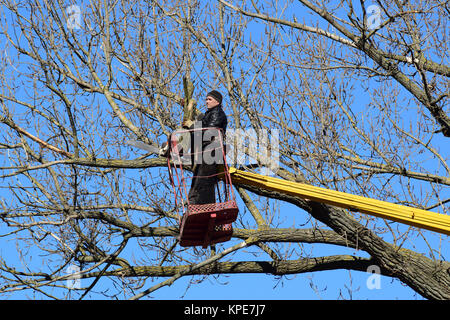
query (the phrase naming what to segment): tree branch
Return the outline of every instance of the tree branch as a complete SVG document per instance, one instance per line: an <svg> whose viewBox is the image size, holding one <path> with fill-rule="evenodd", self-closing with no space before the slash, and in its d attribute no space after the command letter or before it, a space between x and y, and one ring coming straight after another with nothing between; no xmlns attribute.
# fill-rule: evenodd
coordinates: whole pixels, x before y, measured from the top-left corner
<svg viewBox="0 0 450 320"><path fill-rule="evenodd" d="M266 274L279 275L296 274L319 271L345 269L365 272L369 266L376 264L375 260L348 255L335 255L329 256L310 258L299 258L298 260L264 261L217 262L212 265L201 264L195 268L188 266L139 266L119 269L108 271L105 274L109 276L122 277L137 277L141 276L160 277L176 277L177 279L182 276L191 275L230 274L258 274L262 273ZM83 275L84 278L96 277L96 272ZM172 280L171 278L163 285L168 285ZM386 274L382 268L380 274Z"/></svg>

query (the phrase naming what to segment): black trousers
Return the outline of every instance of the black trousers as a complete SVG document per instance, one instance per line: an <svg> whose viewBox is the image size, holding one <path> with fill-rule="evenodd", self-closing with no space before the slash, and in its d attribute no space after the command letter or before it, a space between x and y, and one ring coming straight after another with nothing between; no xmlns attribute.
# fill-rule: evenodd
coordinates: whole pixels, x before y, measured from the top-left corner
<svg viewBox="0 0 450 320"><path fill-rule="evenodd" d="M188 198L190 204L203 204L214 203L216 202L215 195L215 188L218 180L217 175L217 164L197 164L194 169L194 176L192 182L191 187L189 191Z"/></svg>
<svg viewBox="0 0 450 320"><path fill-rule="evenodd" d="M193 133L191 141L191 148L193 156L194 170L194 175L189 193L188 198L190 204L203 204L216 203L215 190L218 181L217 173L218 169L217 164L223 164L223 154L219 151L220 147L218 139L212 138L212 141L203 141L203 131ZM201 159L197 156L201 154L202 155ZM202 143L193 143L199 141Z"/></svg>

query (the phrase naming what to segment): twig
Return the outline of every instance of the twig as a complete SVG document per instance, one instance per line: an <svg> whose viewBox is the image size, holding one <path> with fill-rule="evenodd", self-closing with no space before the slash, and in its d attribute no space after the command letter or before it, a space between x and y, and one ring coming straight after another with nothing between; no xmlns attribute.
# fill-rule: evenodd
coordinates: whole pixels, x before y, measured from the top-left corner
<svg viewBox="0 0 450 320"><path fill-rule="evenodd" d="M44 141L28 132L22 128L18 126L12 121L6 117L2 117L1 116L0 121L6 124L10 127L18 132L23 134L28 137L42 146L67 157L72 158L73 156L72 154L64 150L62 150Z"/></svg>

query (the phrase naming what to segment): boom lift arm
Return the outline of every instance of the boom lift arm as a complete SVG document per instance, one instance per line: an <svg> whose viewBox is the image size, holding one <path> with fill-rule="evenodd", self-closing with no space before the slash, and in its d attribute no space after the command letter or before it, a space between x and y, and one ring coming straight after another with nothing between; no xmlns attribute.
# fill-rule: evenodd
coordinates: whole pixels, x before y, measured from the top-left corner
<svg viewBox="0 0 450 320"><path fill-rule="evenodd" d="M335 206L394 221L448 235L450 235L450 216L416 208L390 203L388 202L351 194L314 186L302 183L292 182L282 179L270 177L245 171L230 167L229 170L232 182L245 184L268 190L312 200L316 202L324 203Z"/></svg>

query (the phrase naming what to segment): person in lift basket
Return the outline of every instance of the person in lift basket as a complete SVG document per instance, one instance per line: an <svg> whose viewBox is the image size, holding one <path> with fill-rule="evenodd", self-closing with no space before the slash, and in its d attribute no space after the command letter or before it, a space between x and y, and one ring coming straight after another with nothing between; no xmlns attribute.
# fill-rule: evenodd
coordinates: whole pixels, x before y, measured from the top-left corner
<svg viewBox="0 0 450 320"><path fill-rule="evenodd" d="M208 164L203 161L194 161L194 167L193 178L188 196L188 200L190 204L206 204L215 202L215 187L217 183L217 164ZM227 126L227 118L222 106L222 96L219 91L213 90L208 93L206 97L206 105L207 109L204 114L200 114L197 118L197 124L194 124L189 127L184 122L182 126L189 129L198 128L200 124L202 128L207 128L212 127L221 129L225 139L225 135ZM191 142L202 141L201 145L195 145L192 143L191 149L193 153L203 152L205 149L212 141L203 141L203 139L197 139L193 138ZM201 130L194 133L195 134L202 134L205 132Z"/></svg>

